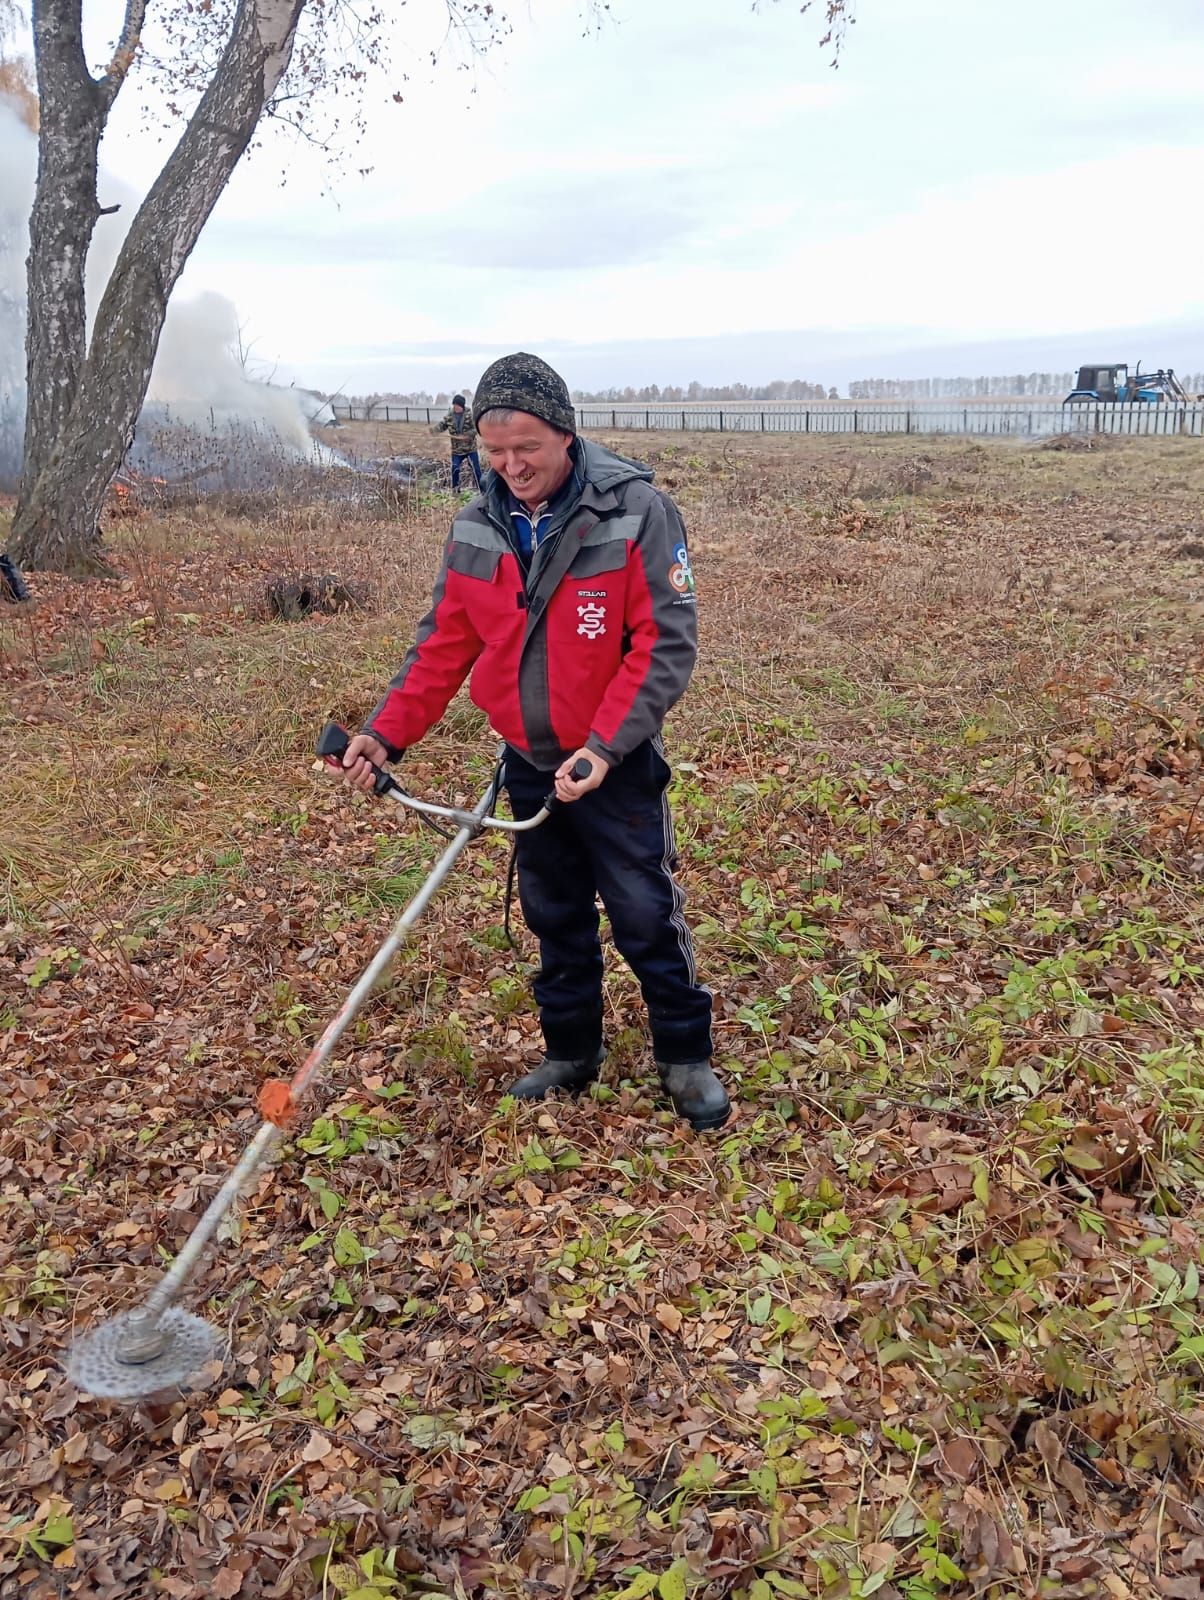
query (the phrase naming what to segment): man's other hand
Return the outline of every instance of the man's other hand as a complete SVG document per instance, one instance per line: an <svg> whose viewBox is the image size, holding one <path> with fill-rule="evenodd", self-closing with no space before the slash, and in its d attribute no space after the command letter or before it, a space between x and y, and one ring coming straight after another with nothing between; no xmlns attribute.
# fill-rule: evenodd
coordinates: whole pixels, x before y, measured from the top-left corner
<svg viewBox="0 0 1204 1600"><path fill-rule="evenodd" d="M566 803L573 802L600 786L609 771L609 765L604 759L588 748L582 746L565 760L555 774L555 792L558 799ZM589 763L591 771L587 778L577 779L572 776L573 767L582 759Z"/></svg>
<svg viewBox="0 0 1204 1600"><path fill-rule="evenodd" d="M369 793L374 791L376 776L372 766L382 766L388 761L388 752L383 744L371 735L361 733L351 739L343 758L344 780L351 786Z"/></svg>

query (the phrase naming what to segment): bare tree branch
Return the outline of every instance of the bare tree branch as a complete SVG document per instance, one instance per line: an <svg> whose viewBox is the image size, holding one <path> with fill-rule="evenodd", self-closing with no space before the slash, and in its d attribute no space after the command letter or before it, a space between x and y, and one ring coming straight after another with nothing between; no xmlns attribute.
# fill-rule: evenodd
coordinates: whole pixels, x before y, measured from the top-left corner
<svg viewBox="0 0 1204 1600"><path fill-rule="evenodd" d="M855 0L820 0L825 14L826 30L818 42L820 49L832 48L831 66L838 67L841 50L845 45L848 28L856 23ZM799 15L805 15L812 10L817 0L802 0L798 7ZM756 14L761 8L761 0L753 0L752 10ZM771 0L776 5L780 0Z"/></svg>
<svg viewBox="0 0 1204 1600"><path fill-rule="evenodd" d="M102 105L106 112L110 109L133 63L140 45L147 7L147 0L127 0L125 15L119 39L109 64L98 83L98 89Z"/></svg>

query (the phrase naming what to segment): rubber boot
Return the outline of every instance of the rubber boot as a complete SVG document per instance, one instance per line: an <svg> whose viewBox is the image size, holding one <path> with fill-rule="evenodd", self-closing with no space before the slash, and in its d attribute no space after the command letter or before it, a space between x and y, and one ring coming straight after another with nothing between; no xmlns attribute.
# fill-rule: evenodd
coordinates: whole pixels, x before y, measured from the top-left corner
<svg viewBox="0 0 1204 1600"><path fill-rule="evenodd" d="M575 1095L579 1094L598 1078L606 1053L604 1047L599 1047L595 1058L562 1059L546 1056L542 1063L512 1085L508 1093L518 1099L541 1100L552 1091L563 1090Z"/></svg>
<svg viewBox="0 0 1204 1600"><path fill-rule="evenodd" d="M727 1121L731 1111L731 1104L726 1091L707 1060L671 1065L656 1063L663 1088L668 1092L678 1115L687 1121L696 1132L719 1128Z"/></svg>

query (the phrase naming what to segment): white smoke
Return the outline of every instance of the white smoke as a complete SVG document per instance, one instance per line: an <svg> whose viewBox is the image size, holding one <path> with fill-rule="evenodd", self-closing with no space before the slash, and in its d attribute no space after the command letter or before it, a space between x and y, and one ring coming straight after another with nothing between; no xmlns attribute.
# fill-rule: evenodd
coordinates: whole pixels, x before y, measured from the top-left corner
<svg viewBox="0 0 1204 1600"><path fill-rule="evenodd" d="M171 301L161 337L147 399L167 407L173 420L203 430L252 423L277 436L282 443L304 455L313 449L309 426L310 418L321 424L330 420L330 407L315 399L306 410L296 391L257 381L247 373L239 357L240 332L235 304L223 296L209 291L187 301Z"/></svg>
<svg viewBox="0 0 1204 1600"><path fill-rule="evenodd" d="M235 304L217 293L205 293L190 300L171 300L152 375L146 405L161 440L164 416L190 430L230 437L250 431L277 441L287 453L309 458L315 453L309 427L332 421L331 408L313 396L253 379L240 360L239 326ZM25 405L26 258L37 154L36 139L5 97L0 94L0 488L13 488L20 471ZM102 202L121 201L118 213L99 219L88 259L87 290L89 313L93 314L137 204L136 196L102 175Z"/></svg>

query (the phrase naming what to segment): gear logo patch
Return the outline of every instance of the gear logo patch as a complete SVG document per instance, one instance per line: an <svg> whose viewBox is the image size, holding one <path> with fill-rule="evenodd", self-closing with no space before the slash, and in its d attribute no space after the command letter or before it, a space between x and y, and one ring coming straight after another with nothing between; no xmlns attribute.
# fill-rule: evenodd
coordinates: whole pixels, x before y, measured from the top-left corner
<svg viewBox="0 0 1204 1600"><path fill-rule="evenodd" d="M673 588L680 594L693 594L695 589L694 579L685 542L678 544L673 553L674 563L669 572L669 580Z"/></svg>
<svg viewBox="0 0 1204 1600"><path fill-rule="evenodd" d="M591 639L595 639L605 634L606 630L605 621L606 607L592 603L577 606L577 613L581 619L577 628L577 633Z"/></svg>

